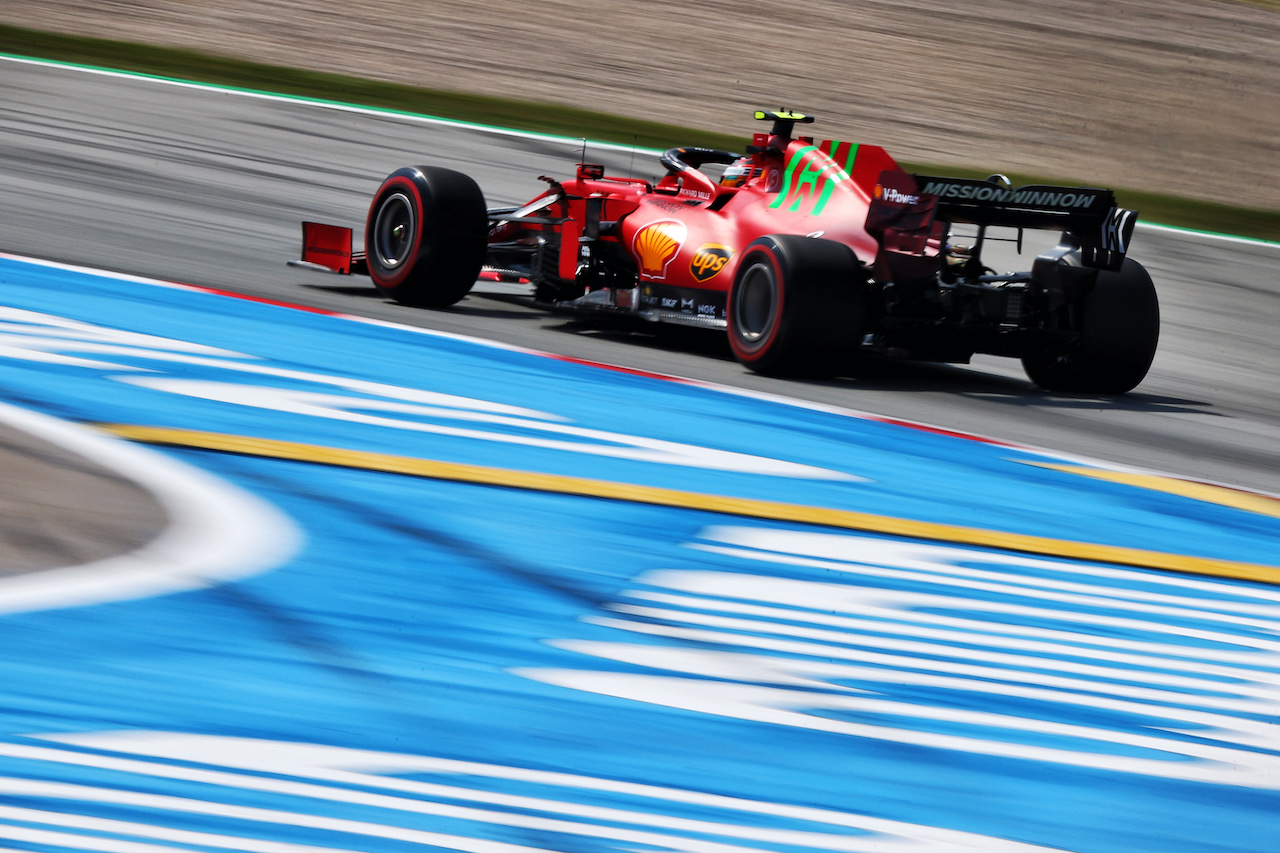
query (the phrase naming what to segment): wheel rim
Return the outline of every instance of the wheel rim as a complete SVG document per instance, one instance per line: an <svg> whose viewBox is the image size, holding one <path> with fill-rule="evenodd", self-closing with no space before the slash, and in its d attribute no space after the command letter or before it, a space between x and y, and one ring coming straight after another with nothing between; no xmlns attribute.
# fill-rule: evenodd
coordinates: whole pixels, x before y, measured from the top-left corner
<svg viewBox="0 0 1280 853"><path fill-rule="evenodd" d="M774 325L777 308L777 289L773 272L766 264L758 263L746 270L736 290L733 308L737 333L744 342L755 343L767 336Z"/></svg>
<svg viewBox="0 0 1280 853"><path fill-rule="evenodd" d="M387 197L383 202L376 217L374 229L374 247L378 263L389 269L397 269L406 261L413 245L416 226L413 204L405 194L397 192Z"/></svg>

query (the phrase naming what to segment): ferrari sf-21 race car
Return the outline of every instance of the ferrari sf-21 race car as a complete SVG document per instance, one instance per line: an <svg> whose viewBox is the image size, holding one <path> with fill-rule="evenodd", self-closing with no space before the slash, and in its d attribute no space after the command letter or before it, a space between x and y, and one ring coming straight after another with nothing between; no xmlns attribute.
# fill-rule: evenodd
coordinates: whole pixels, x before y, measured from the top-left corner
<svg viewBox="0 0 1280 853"><path fill-rule="evenodd" d="M1159 337L1159 310L1152 279L1141 265L1125 256L1138 214L1118 207L1110 189L1034 185L1015 188L1000 174L981 180L913 175L902 169L882 148L792 135L811 116L760 110L755 118L773 122L770 132L755 134L745 154L696 147L672 148L660 157L667 174L655 182L606 175L602 166L581 162L571 180L544 178L548 189L520 207L489 209L476 182L460 172L429 166L403 168L388 176L374 196L366 221L363 253L353 250L351 228L304 222L302 265L344 273L367 273L381 294L405 304L440 307L460 301L481 276L531 284L535 300L553 306L726 331L734 357L755 372L812 373L839 369L861 351L931 361L967 362L975 352L1020 358L1030 379L1047 390L1121 394L1141 383L1152 361ZM1058 245L1036 256L1029 271L999 272L983 264L983 248L993 227L1022 239L1024 228L1062 231Z"/></svg>

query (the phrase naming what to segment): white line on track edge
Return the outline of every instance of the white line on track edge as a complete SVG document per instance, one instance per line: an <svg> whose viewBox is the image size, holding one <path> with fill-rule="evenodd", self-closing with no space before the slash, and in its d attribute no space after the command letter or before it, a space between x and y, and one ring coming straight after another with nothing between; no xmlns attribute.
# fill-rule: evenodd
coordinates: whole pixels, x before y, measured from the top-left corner
<svg viewBox="0 0 1280 853"><path fill-rule="evenodd" d="M373 107L315 98L309 98L179 79L141 73L87 66L64 62L0 54L0 60L24 64L58 68L100 76L145 81L178 87L231 94L268 101L315 106L319 108L350 113L402 119L409 122L452 127L514 138L532 139L577 147L582 145L583 137L571 137L507 128L384 108ZM588 140L590 147L656 157L663 153L656 149Z"/></svg>
<svg viewBox="0 0 1280 853"><path fill-rule="evenodd" d="M178 87L232 94L268 101L309 105L324 109L357 114L399 118L409 122L451 127L513 138L532 139L577 147L583 143L583 137L568 137L450 119L390 109L365 106L323 99L302 97L179 79L43 59L0 54L0 60L17 63L57 68L101 76L146 81ZM1257 246L1280 248L1278 242L1138 221L1137 228ZM645 156L660 157L660 150L622 144L588 140L589 147L613 151L632 152Z"/></svg>
<svg viewBox="0 0 1280 853"><path fill-rule="evenodd" d="M0 578L0 614L73 607L168 594L207 587L244 578L277 567L300 549L304 537L294 522L269 503L213 475L157 451L45 414L0 402L0 422L57 445L116 472L147 490L157 499L169 518L168 526L151 542L133 552L85 564Z"/></svg>
<svg viewBox="0 0 1280 853"><path fill-rule="evenodd" d="M402 323L272 300L261 303L277 308L315 313L343 320L438 338L469 343L487 348L520 353L591 368L637 374L724 394L763 401L795 408L943 434L959 439L990 444L1063 462L1123 473L1157 476L1231 489L1280 499L1280 494L1248 489L1225 482L1201 479L1069 453L913 420L886 416L866 411L691 378L566 356L479 337L410 325ZM211 296L262 302L254 297L206 287L156 279L0 252L1 259L162 288L184 290Z"/></svg>

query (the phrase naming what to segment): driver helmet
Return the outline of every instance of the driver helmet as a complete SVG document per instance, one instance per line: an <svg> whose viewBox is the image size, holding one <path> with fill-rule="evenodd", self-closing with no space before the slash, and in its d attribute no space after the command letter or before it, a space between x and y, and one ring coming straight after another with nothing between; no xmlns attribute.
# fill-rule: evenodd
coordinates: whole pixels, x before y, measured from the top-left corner
<svg viewBox="0 0 1280 853"><path fill-rule="evenodd" d="M721 186L732 187L740 187L746 184L747 180L752 176L753 166L751 159L747 157L741 157L725 168L719 182Z"/></svg>

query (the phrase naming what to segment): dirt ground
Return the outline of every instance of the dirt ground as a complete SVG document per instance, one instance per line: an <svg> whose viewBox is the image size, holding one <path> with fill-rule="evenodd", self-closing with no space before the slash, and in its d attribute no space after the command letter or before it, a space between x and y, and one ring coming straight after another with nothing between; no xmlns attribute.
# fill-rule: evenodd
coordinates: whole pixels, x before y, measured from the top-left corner
<svg viewBox="0 0 1280 853"><path fill-rule="evenodd" d="M261 61L450 89L564 104L731 132L753 132L750 109L784 107L816 114L815 135L881 144L901 159L1035 173L1250 206L1280 208L1280 10L1224 0L807 0L770 6L733 0L597 2L579 0L359 3L348 0L136 0L4 0L0 21L18 25L191 48Z"/></svg>
<svg viewBox="0 0 1280 853"><path fill-rule="evenodd" d="M8 575L91 562L131 551L153 539L168 522L164 511L147 491L118 474L70 452L5 425L0 425L0 581Z"/></svg>

